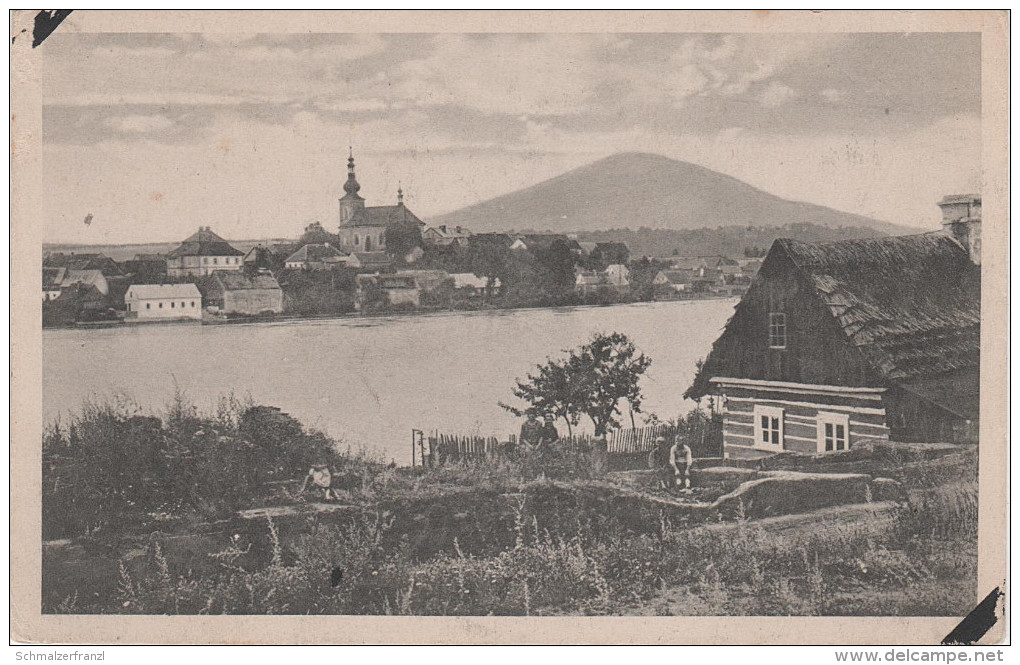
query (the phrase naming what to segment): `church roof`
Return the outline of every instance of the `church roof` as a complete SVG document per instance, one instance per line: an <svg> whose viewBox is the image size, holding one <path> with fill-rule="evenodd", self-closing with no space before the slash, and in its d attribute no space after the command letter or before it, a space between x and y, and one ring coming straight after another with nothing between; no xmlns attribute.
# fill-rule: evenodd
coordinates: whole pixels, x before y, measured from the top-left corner
<svg viewBox="0 0 1020 665"><path fill-rule="evenodd" d="M411 212L405 205L399 205L365 207L362 214L357 215L349 222L341 226L348 227L384 227L406 223L413 223L420 227L425 225L413 212Z"/></svg>

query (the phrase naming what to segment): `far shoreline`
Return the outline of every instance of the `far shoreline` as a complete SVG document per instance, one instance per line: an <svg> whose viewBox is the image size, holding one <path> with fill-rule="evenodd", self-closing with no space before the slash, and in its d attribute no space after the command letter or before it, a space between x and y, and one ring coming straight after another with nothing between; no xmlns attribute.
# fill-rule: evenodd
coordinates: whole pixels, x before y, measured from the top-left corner
<svg viewBox="0 0 1020 665"><path fill-rule="evenodd" d="M740 296L725 295L683 299L640 301L597 304L502 307L482 309L443 309L382 312L366 315L355 312L337 315L321 315L303 316L299 315L264 317L242 317L220 320L191 320L187 319L140 321L128 323L122 320L78 323L72 325L43 327L42 331L74 331L96 329L129 329L174 326L222 326L288 324L302 322L321 322L354 320L373 321L398 318L423 317L436 317L446 315L467 315L512 313L524 311L573 311L600 308L611 308L640 305L651 305L665 303L690 303L727 300L740 301Z"/></svg>

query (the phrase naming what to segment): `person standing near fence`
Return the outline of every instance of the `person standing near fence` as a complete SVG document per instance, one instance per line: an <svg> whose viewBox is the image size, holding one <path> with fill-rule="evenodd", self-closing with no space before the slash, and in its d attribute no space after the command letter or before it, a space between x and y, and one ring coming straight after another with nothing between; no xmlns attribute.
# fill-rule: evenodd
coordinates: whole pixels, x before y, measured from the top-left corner
<svg viewBox="0 0 1020 665"><path fill-rule="evenodd" d="M690 468L693 463L693 456L690 447L677 435L674 443L669 452L669 463L674 471L674 483L676 488L686 490L690 490Z"/></svg>
<svg viewBox="0 0 1020 665"><path fill-rule="evenodd" d="M670 463L670 451L664 436L657 436L653 447L649 454L648 464L655 476L659 489L668 490L672 488L674 483L674 470Z"/></svg>
<svg viewBox="0 0 1020 665"><path fill-rule="evenodd" d="M543 435L543 427L537 420L535 414L528 412L526 421L522 425L518 442L521 447L522 452L526 454L536 449L540 446Z"/></svg>
<svg viewBox="0 0 1020 665"><path fill-rule="evenodd" d="M559 434L554 424L554 420L553 416L547 414L544 418L544 423L542 427L541 441L543 446L546 446L559 440Z"/></svg>

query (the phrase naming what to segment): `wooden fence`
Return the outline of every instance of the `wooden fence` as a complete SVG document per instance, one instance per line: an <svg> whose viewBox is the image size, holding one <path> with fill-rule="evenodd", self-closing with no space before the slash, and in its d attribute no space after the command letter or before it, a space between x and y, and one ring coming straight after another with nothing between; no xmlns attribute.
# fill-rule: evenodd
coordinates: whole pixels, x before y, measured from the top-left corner
<svg viewBox="0 0 1020 665"><path fill-rule="evenodd" d="M678 432L683 440L690 446L695 457L722 457L722 433L721 420L703 415L685 422L679 428L675 425L664 424L632 429L612 430L607 437L607 448L610 456L643 456L651 450L657 438L661 436L671 443ZM417 463L432 466L467 459L489 458L516 450L518 438L512 434L504 438L450 434L433 431L428 436L417 430L419 437L412 439ZM594 439L591 435L576 435L571 437L562 437L553 444L557 449L565 451L587 451L593 449Z"/></svg>

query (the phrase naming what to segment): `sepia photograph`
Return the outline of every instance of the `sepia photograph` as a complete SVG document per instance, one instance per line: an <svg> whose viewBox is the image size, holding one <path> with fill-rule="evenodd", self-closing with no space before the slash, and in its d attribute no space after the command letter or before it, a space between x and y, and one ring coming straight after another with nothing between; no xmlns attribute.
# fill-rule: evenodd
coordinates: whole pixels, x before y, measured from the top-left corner
<svg viewBox="0 0 1020 665"><path fill-rule="evenodd" d="M337 18L307 30L243 15L228 26L201 12L141 12L140 24L94 30L88 12L23 12L11 46L35 77L38 132L30 159L42 177L29 212L15 205L12 229L33 228L13 271L40 367L25 398L40 426L19 435L34 529L23 534L40 567L30 593L43 620L217 615L560 618L835 617L829 643L868 641L843 619L939 617L938 628L896 638L937 643L1005 581L1004 563L978 581L986 547L1004 551L1007 536L978 517L1005 515L1005 186L1004 156L986 151L988 135L1005 136L1005 115L990 116L987 58L1005 58L1005 13L962 12L961 27L919 29L872 11L868 29L754 26L750 13L715 14L626 30L593 13L593 29L558 31L466 12L487 24L439 25L451 13L388 14L374 30ZM436 643L440 633L395 638L367 633L335 639ZM986 260L982 261L982 195L991 203ZM240 642L229 630L203 642Z"/></svg>

